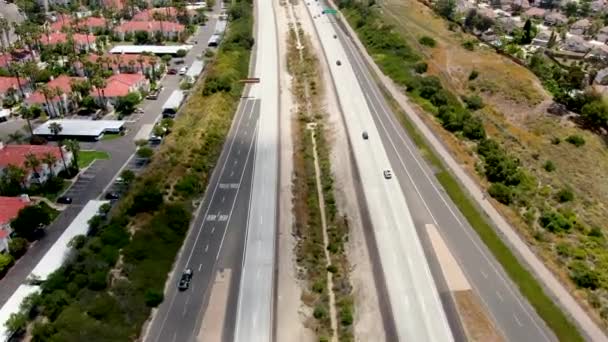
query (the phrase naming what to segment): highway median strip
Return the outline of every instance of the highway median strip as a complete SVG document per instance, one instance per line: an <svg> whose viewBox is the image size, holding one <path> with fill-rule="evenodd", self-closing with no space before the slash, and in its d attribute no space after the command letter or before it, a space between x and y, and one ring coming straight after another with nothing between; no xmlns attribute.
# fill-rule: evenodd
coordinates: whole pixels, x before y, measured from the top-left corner
<svg viewBox="0 0 608 342"><path fill-rule="evenodd" d="M288 68L293 77L292 91L297 100L298 110L297 116L294 120L294 204L295 222L294 233L297 237L296 254L298 264L304 269L303 276L306 286L302 296L303 303L312 308L312 316L308 320L320 341L354 341L352 328L354 304L351 293L352 287L348 278L349 268L344 245L348 236L348 220L337 211L334 195L334 183L330 160L330 146L325 136L327 132L324 126L324 115L318 103L321 91L318 70L318 59L311 53L312 48L308 39L300 29L292 27L289 33L287 62ZM298 49L300 43L302 48Z"/></svg>

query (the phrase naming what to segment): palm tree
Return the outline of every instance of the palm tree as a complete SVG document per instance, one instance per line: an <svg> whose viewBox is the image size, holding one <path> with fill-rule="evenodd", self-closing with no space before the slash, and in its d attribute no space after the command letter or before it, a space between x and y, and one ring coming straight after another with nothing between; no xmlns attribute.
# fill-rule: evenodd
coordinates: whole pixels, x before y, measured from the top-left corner
<svg viewBox="0 0 608 342"><path fill-rule="evenodd" d="M6 52L10 44L10 42L8 39L8 34L4 35L5 32L9 32L9 25L8 20L3 17L1 18L0 19L0 41L2 45L2 50ZM4 37L7 37L6 42L4 41Z"/></svg>
<svg viewBox="0 0 608 342"><path fill-rule="evenodd" d="M33 131L31 123L31 119L35 118L34 117L34 113L29 107L22 105L20 111L21 117L26 120L28 128L30 133L30 137L33 136Z"/></svg>
<svg viewBox="0 0 608 342"><path fill-rule="evenodd" d="M21 77L20 77L22 69L22 68L21 64L17 63L10 63L8 67L10 73L16 78L17 82L17 83L21 97L23 98L25 97L23 89L21 82Z"/></svg>
<svg viewBox="0 0 608 342"><path fill-rule="evenodd" d="M24 136L23 137L23 133L19 130L9 134L8 137L8 141L10 142L19 144L22 140Z"/></svg>
<svg viewBox="0 0 608 342"><path fill-rule="evenodd" d="M60 124L56 122L52 122L49 126L49 129L57 141L57 143L62 161L64 166L64 168L66 171L66 173L69 173L67 165L65 161L64 155L63 153L62 142L58 138L59 133L61 132L63 128Z"/></svg>
<svg viewBox="0 0 608 342"><path fill-rule="evenodd" d="M159 58L153 55L148 58L148 63L150 66L151 78L152 80L156 80L156 66L158 62Z"/></svg>
<svg viewBox="0 0 608 342"><path fill-rule="evenodd" d="M139 55L137 58L137 61L140 65L141 70L140 70L142 75L146 76L146 73L144 71L144 65L145 59L143 55Z"/></svg>
<svg viewBox="0 0 608 342"><path fill-rule="evenodd" d="M73 160L72 165L76 167L78 170L78 158L80 150L80 146L78 141L74 140L68 140L64 142L66 148L71 152L73 156Z"/></svg>
<svg viewBox="0 0 608 342"><path fill-rule="evenodd" d="M8 183L15 184L19 184L23 188L25 188L25 183L26 171L20 167L10 164L3 170L2 178L6 180Z"/></svg>
<svg viewBox="0 0 608 342"><path fill-rule="evenodd" d="M64 96L65 94L63 90L61 88L56 87L52 89L51 89L53 94L58 98L59 107L59 111L62 116L67 116L68 107L67 104L67 100L64 100Z"/></svg>
<svg viewBox="0 0 608 342"><path fill-rule="evenodd" d="M31 153L27 153L29 154L25 155L25 160L24 165L29 168L31 168L34 174L36 179L40 182L40 175L38 171L39 168L42 163L35 154Z"/></svg>
<svg viewBox="0 0 608 342"><path fill-rule="evenodd" d="M137 63L133 60L129 60L128 64L129 66L129 73L133 73L135 70L135 65Z"/></svg>
<svg viewBox="0 0 608 342"><path fill-rule="evenodd" d="M43 94L45 101L46 106L49 113L49 116L53 117L57 116L57 112L55 106L51 103L49 99L53 99L54 97L54 92L53 90L48 88L49 87L45 84L44 84L39 87L39 91Z"/></svg>
<svg viewBox="0 0 608 342"><path fill-rule="evenodd" d="M96 76L91 80L91 84L96 88L98 95L101 100L103 108L107 110L106 100L105 102L105 97L102 91L106 86L106 81L102 77Z"/></svg>
<svg viewBox="0 0 608 342"><path fill-rule="evenodd" d="M53 177L56 176L55 175L53 171L53 167L57 161L57 159L53 153L48 152L43 155L42 162L46 164L48 167L52 178Z"/></svg>

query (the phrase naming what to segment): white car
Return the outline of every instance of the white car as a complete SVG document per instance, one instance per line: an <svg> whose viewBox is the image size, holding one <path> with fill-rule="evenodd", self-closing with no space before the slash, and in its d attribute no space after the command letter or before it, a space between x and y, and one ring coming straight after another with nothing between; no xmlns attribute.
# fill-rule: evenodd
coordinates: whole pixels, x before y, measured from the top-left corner
<svg viewBox="0 0 608 342"><path fill-rule="evenodd" d="M181 68L180 67L178 74L183 76L184 75L186 74L188 68L185 66Z"/></svg>

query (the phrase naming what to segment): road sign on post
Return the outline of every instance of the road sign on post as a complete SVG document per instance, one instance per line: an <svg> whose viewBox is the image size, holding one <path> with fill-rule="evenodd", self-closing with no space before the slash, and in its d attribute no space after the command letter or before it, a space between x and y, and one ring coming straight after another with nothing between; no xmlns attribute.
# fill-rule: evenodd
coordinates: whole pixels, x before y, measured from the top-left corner
<svg viewBox="0 0 608 342"><path fill-rule="evenodd" d="M329 8L323 10L323 14L337 14L337 11L333 9Z"/></svg>

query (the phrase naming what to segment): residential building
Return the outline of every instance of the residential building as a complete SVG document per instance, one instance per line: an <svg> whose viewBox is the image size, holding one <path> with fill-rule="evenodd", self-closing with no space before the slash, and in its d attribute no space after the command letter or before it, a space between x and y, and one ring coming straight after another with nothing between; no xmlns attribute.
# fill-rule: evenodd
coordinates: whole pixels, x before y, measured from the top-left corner
<svg viewBox="0 0 608 342"><path fill-rule="evenodd" d="M64 75L62 75L48 82L46 86L49 90L53 90L57 93L51 96L48 93L46 97L43 92L39 90L35 92L24 101L26 105L38 105L45 110L49 117L57 117L68 113L75 109L76 105L75 99L72 93L71 86L72 82L83 80L83 78L77 77L71 77Z"/></svg>
<svg viewBox="0 0 608 342"><path fill-rule="evenodd" d="M5 145L0 141L0 174L3 174L5 168L11 165L21 168L25 171L26 175L23 181L23 185L27 187L33 183L43 183L53 175L56 175L65 169L59 147L51 145ZM26 159L28 154L33 154L41 161L41 165L36 169L36 173L31 167L26 166ZM73 154L62 146L64 159L67 166L71 164L73 158ZM48 152L55 157L56 161L53 165L48 165L42 162Z"/></svg>
<svg viewBox="0 0 608 342"><path fill-rule="evenodd" d="M76 49L85 52L96 49L96 37L91 34L86 34L74 33L72 37ZM54 32L47 35L45 34L42 35L40 40L42 45L48 46L51 45L64 44L68 43L69 39L69 35L66 33L58 32Z"/></svg>
<svg viewBox="0 0 608 342"><path fill-rule="evenodd" d="M112 76L106 80L106 87L98 92L96 88L93 88L90 94L93 97L100 103L104 100L113 105L117 104L119 98L127 95L130 93L136 92L149 91L150 83L148 79L146 79L144 75L138 73L136 74L128 74L117 74Z"/></svg>
<svg viewBox="0 0 608 342"><path fill-rule="evenodd" d="M160 71L160 67L161 59L154 57L157 61L152 65L152 56L140 54L109 54L101 56L95 54L91 54L86 57L91 63L98 64L106 69L111 71L115 74L124 73L142 73L146 75L151 75L153 69L156 73ZM84 71L81 65L79 64L75 66L75 68L78 74L84 76Z"/></svg>
<svg viewBox="0 0 608 342"><path fill-rule="evenodd" d="M65 28L66 29L73 28L76 30L90 32L96 32L103 29L107 27L108 24L105 18L97 17L90 17L82 18L75 20L71 17L67 16L53 23L50 27L52 31L58 32Z"/></svg>
<svg viewBox="0 0 608 342"><path fill-rule="evenodd" d="M7 68L11 63L16 62L23 62L32 59L32 55L27 50L23 49L17 49L7 53L0 53L0 67Z"/></svg>
<svg viewBox="0 0 608 342"><path fill-rule="evenodd" d="M17 101L27 96L30 90L27 78L21 78L17 79L16 77L4 77L0 76L0 100L4 100L7 96L11 96ZM23 91L23 94L20 92Z"/></svg>
<svg viewBox="0 0 608 342"><path fill-rule="evenodd" d="M10 224L18 215L21 210L31 204L29 197L26 195L18 197L8 197L0 196L0 253L8 251L8 245L12 231Z"/></svg>
<svg viewBox="0 0 608 342"><path fill-rule="evenodd" d="M545 25L552 26L558 26L566 24L568 21L567 17L561 13L556 11L552 12L549 12L545 14L544 21Z"/></svg>
<svg viewBox="0 0 608 342"><path fill-rule="evenodd" d="M157 32L161 32L162 36L166 39L177 39L185 30L184 25L169 21L139 21L133 20L125 22L114 28L114 32L120 40L124 40L126 34L134 34L135 32L142 31L147 32L151 35L155 35Z"/></svg>
<svg viewBox="0 0 608 342"><path fill-rule="evenodd" d="M608 41L608 26L604 26L606 27L601 28L598 32L595 39L598 41L605 43Z"/></svg>
<svg viewBox="0 0 608 342"><path fill-rule="evenodd" d="M592 25L591 21L588 19L584 18L577 21L572 24L569 31L572 34L579 35L581 36L586 34L591 27Z"/></svg>
<svg viewBox="0 0 608 342"><path fill-rule="evenodd" d="M551 32L545 31L540 31L533 39L531 45L541 47L547 47L551 38ZM559 39L558 35L554 36L557 37L554 39Z"/></svg>
<svg viewBox="0 0 608 342"><path fill-rule="evenodd" d="M546 10L541 8L535 7L531 7L533 8L530 8L523 13L523 17L524 16L528 18L533 18L540 19L544 17L546 12Z"/></svg>
<svg viewBox="0 0 608 342"><path fill-rule="evenodd" d="M174 21L178 19L178 16L183 15L174 7L159 7L155 8L145 9L137 13L133 16L133 20L140 21L152 21L160 18L162 20ZM196 20L199 14L194 10L190 10L186 9L188 17L189 17L191 22Z"/></svg>
<svg viewBox="0 0 608 342"><path fill-rule="evenodd" d="M562 50L571 52L580 53L586 53L591 49L591 45L587 41L581 37L576 35L572 35L568 34L562 45Z"/></svg>
<svg viewBox="0 0 608 342"><path fill-rule="evenodd" d="M595 85L596 84L603 85L608 85L608 68L605 68L598 71L594 80Z"/></svg>
<svg viewBox="0 0 608 342"><path fill-rule="evenodd" d="M508 34L511 34L514 30L523 28L524 24L524 22L518 17L501 17L496 20L497 26L504 32Z"/></svg>
<svg viewBox="0 0 608 342"><path fill-rule="evenodd" d="M590 6L592 11L597 13L601 12L605 12L607 3L606 0L595 0L593 1L592 1Z"/></svg>

